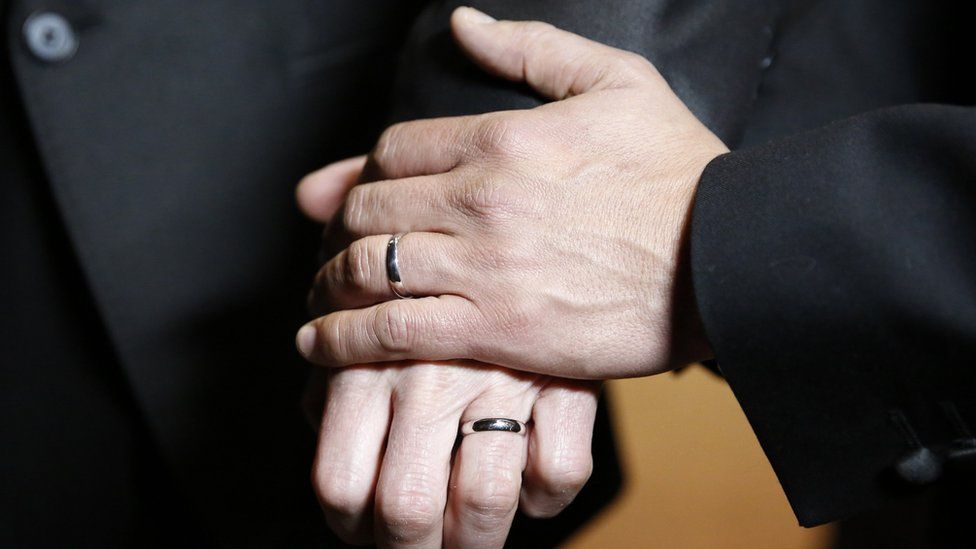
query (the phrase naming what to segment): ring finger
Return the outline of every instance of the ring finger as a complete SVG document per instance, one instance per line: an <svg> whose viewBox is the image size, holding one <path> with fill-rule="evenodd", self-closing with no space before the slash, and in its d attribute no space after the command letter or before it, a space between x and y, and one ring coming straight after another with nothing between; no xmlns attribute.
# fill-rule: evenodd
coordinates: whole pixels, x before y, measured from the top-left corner
<svg viewBox="0 0 976 549"><path fill-rule="evenodd" d="M503 547L518 505L523 471L526 464L528 433L524 429L520 432L489 431L477 432L464 435L453 466L444 533L446 547ZM512 418L524 422L529 416L531 405L498 406L481 399L469 406L461 422L494 417Z"/></svg>
<svg viewBox="0 0 976 549"><path fill-rule="evenodd" d="M398 296L392 290L387 264L391 235L377 235L359 239L326 263L317 274L309 299L309 308L314 314L321 315L337 310L365 307L393 299ZM402 291L412 296L434 296L456 293L456 282L461 265L458 241L453 237L437 233L416 232L402 235L396 245L397 262L401 279Z"/></svg>

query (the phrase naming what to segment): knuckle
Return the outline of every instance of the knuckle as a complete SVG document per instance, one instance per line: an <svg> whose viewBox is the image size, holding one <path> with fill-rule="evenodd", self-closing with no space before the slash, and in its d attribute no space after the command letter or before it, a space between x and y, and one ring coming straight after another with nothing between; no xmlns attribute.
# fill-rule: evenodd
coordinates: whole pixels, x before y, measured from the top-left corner
<svg viewBox="0 0 976 549"><path fill-rule="evenodd" d="M537 252L516 235L497 234L497 230L491 241L491 245L483 245L476 247L472 247L470 253L478 267L493 273L500 280L514 281L526 279L526 274L538 268L538 264L543 260ZM507 291L512 302L521 304L517 311L511 312L526 312L537 296L533 296L532 291L521 285L517 285Z"/></svg>
<svg viewBox="0 0 976 549"><path fill-rule="evenodd" d="M495 520L505 518L517 508L519 500L519 488L517 483L509 481L494 481L478 487L478 488L460 495L461 505L469 514L482 518Z"/></svg>
<svg viewBox="0 0 976 549"><path fill-rule="evenodd" d="M529 201L518 185L501 183L492 179L485 179L467 184L461 191L460 202L459 206L465 213L474 218L491 225L518 217Z"/></svg>
<svg viewBox="0 0 976 549"><path fill-rule="evenodd" d="M657 75L656 69L648 59L639 54L632 52L626 51L621 53L616 64L620 75L629 80L634 81L646 81L651 79Z"/></svg>
<svg viewBox="0 0 976 549"><path fill-rule="evenodd" d="M392 301L382 305L377 309L373 324L374 333L379 344L383 350L394 355L407 352L411 349L416 329L416 320L411 316L402 301Z"/></svg>
<svg viewBox="0 0 976 549"><path fill-rule="evenodd" d="M342 325L333 317L328 316L315 324L317 332L316 344L324 362L328 364L343 364L346 356L346 351L345 338L342 333Z"/></svg>
<svg viewBox="0 0 976 549"><path fill-rule="evenodd" d="M342 264L345 264L344 254L341 254L320 268L315 277L313 288L308 297L308 308L316 313L325 314L324 310L329 309L336 304L336 289L340 288L343 283Z"/></svg>
<svg viewBox="0 0 976 549"><path fill-rule="evenodd" d="M551 462L542 464L540 468L539 475L541 486L550 496L570 499L578 493L589 479L592 473L592 456L588 451L577 454L567 455Z"/></svg>
<svg viewBox="0 0 976 549"><path fill-rule="evenodd" d="M435 404L435 399L457 388L459 381L459 373L451 368L414 368L394 390L395 405L396 409L422 417L428 413L431 405ZM411 427L410 435L419 440L435 436L437 431L436 423L417 420Z"/></svg>
<svg viewBox="0 0 976 549"><path fill-rule="evenodd" d="M369 484L357 475L347 470L319 469L313 472L313 483L320 505L328 512L343 517L351 517L362 511L368 499L368 491L362 487Z"/></svg>
<svg viewBox="0 0 976 549"><path fill-rule="evenodd" d="M316 274L313 283L313 287L308 297L309 304L317 304L323 297L327 297L340 281L340 279L337 275L337 265L341 257L331 260L320 268Z"/></svg>
<svg viewBox="0 0 976 549"><path fill-rule="evenodd" d="M363 218L363 213L367 211L368 207L367 200L370 198L365 186L354 186L347 194L345 206L342 213L342 218L343 226L349 231L354 234L358 234L360 225Z"/></svg>
<svg viewBox="0 0 976 549"><path fill-rule="evenodd" d="M377 503L377 515L385 534L391 538L406 544L423 540L432 533L438 524L442 513L442 505L431 495L426 493L410 492L400 492L391 496L379 497Z"/></svg>
<svg viewBox="0 0 976 549"><path fill-rule="evenodd" d="M525 149L530 137L531 129L528 124L522 121L520 116L492 116L479 126L478 142L483 151L496 156L507 157L518 156Z"/></svg>
<svg viewBox="0 0 976 549"><path fill-rule="evenodd" d="M489 181L481 181L467 186L462 200L464 205L470 212L475 214L479 217L492 217L496 212L504 203L500 190L498 186Z"/></svg>
<svg viewBox="0 0 976 549"><path fill-rule="evenodd" d="M369 239L364 238L353 242L347 250L343 266L343 277L347 284L356 289L363 290L369 288L372 274L371 263L371 254L373 250Z"/></svg>
<svg viewBox="0 0 976 549"><path fill-rule="evenodd" d="M552 24L540 21L528 21L521 26L519 40L523 46L542 40L548 37L555 28Z"/></svg>
<svg viewBox="0 0 976 549"><path fill-rule="evenodd" d="M400 141L408 122L400 122L387 127L380 135L374 148L371 155L373 160L378 166L382 167L386 166L395 155Z"/></svg>

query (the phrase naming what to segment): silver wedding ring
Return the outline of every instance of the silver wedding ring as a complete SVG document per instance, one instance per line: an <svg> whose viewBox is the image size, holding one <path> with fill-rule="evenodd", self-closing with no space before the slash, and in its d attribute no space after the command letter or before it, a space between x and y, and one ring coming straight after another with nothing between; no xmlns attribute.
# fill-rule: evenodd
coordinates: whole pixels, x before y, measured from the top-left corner
<svg viewBox="0 0 976 549"><path fill-rule="evenodd" d="M526 427L524 423L517 420L506 418L486 418L467 422L461 425L460 431L462 436L479 432L498 431L515 433L524 436L526 433Z"/></svg>
<svg viewBox="0 0 976 549"><path fill-rule="evenodd" d="M404 287L398 261L398 246L399 240L404 236L403 232L393 235L388 242L386 257L386 264L388 279L392 292L399 298L404 299L412 297Z"/></svg>

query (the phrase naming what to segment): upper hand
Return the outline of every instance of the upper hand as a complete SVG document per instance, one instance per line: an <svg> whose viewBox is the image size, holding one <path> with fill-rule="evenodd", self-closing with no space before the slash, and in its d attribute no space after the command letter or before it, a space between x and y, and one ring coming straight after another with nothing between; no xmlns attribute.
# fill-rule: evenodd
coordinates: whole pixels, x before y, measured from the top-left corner
<svg viewBox="0 0 976 549"><path fill-rule="evenodd" d="M553 101L536 109L402 123L387 129L368 158L367 170L380 181L352 188L340 217L343 229L356 240L322 269L311 300L330 314L313 321L299 333L299 346L309 359L329 366L413 358L438 359L468 358L523 370L573 377L602 378L646 375L709 356L683 272L688 221L697 182L707 162L729 149L694 117L651 64L638 55L605 46L538 22L476 22L477 12L461 8L451 20L458 43L485 70L511 80L523 80ZM400 265L406 288L420 299L393 300L385 269L386 244L392 233L407 233L400 241ZM333 184L327 169L304 180L298 196L314 196Z"/></svg>

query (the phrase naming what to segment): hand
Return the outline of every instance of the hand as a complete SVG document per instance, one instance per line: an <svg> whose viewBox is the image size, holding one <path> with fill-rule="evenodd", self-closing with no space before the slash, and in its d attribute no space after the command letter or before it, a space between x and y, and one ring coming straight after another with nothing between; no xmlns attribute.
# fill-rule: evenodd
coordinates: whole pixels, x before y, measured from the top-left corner
<svg viewBox="0 0 976 549"><path fill-rule="evenodd" d="M477 365L416 363L346 368L326 371L330 377L312 480L330 528L350 544L374 541L382 547L503 547L517 507L530 516L553 517L570 503L588 479L593 465L590 450L599 384L571 381ZM505 417L527 422L531 415L527 436L503 432L480 432L464 436L455 450L459 423L490 417Z"/></svg>
<svg viewBox="0 0 976 549"><path fill-rule="evenodd" d="M462 49L484 69L503 78L523 80L553 102L532 110L402 123L387 129L369 157L367 169L383 180L352 189L341 217L344 231L358 239L326 265L313 293L312 301L327 309L342 308L301 328L297 345L310 360L330 366L413 358L438 359L467 358L532 372L598 379L647 375L710 356L690 290L687 271L687 227L697 182L706 164L729 149L694 117L648 60L536 22L497 22L474 10L462 7L451 17L455 36ZM384 266L387 241L392 233L407 233L400 241L400 265L406 288L419 299L393 301ZM325 182L313 173L299 192L314 196Z"/></svg>
<svg viewBox="0 0 976 549"><path fill-rule="evenodd" d="M319 443L312 480L330 526L347 542L362 543L374 540L382 546L502 547L517 505L531 517L555 516L572 501L588 479L592 466L590 448L599 384L564 380L475 364L430 364L418 363L363 366L337 370L313 370L304 406L315 425L321 425ZM321 183L313 193L299 192L299 203L315 220L325 221L333 215L350 187L370 176L361 174L363 158L337 163L317 174ZM454 447L459 423L486 417L506 417L530 422L526 436L503 433L476 433L463 438L459 447Z"/></svg>

